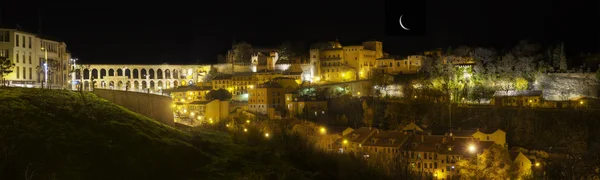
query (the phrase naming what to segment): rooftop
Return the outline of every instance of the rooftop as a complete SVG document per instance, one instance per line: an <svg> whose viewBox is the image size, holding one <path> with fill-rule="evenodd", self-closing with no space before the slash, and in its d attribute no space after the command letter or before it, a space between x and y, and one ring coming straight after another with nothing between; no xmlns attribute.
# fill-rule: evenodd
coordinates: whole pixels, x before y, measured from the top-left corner
<svg viewBox="0 0 600 180"><path fill-rule="evenodd" d="M267 82L266 82L262 84L257 85L256 89L257 88L284 88L279 84L275 82L269 81Z"/></svg>
<svg viewBox="0 0 600 180"><path fill-rule="evenodd" d="M532 90L516 91L511 90L507 91L496 91L493 96L496 97L500 97L517 96L540 96L542 95L542 91L540 90Z"/></svg>

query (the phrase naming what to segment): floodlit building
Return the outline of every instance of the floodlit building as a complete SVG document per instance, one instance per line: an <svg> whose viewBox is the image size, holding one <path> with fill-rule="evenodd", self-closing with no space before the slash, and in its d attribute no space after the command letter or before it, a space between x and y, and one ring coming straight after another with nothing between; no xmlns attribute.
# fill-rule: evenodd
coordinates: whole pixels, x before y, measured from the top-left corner
<svg viewBox="0 0 600 180"><path fill-rule="evenodd" d="M327 100L318 100L313 97L297 97L297 94L293 93L287 93L285 96L285 103L290 116L294 117L295 116L299 116L303 117L310 118L318 116L325 115L327 111Z"/></svg>
<svg viewBox="0 0 600 180"><path fill-rule="evenodd" d="M352 81L360 79L369 79L371 70L376 67L376 59L384 57L382 42L376 41L371 41L363 42L362 45L350 46L343 46L337 41L329 42L329 46L310 50L310 62L315 65L314 78L317 78L321 81L339 82L348 81Z"/></svg>
<svg viewBox="0 0 600 180"><path fill-rule="evenodd" d="M285 108L285 93L284 88L280 85L271 81L266 83L260 84L253 88L249 90L248 103L248 111L259 114L268 115L272 119L281 118L281 109Z"/></svg>
<svg viewBox="0 0 600 180"><path fill-rule="evenodd" d="M0 28L0 57L7 58L16 65L12 69L11 73L4 77L9 86L29 87L40 86L45 80L44 64L47 58L48 75L47 78L48 84L53 88L66 88L70 87L70 73L72 60L70 55L67 51L67 47L64 42L47 36L31 33L17 29L7 28Z"/></svg>
<svg viewBox="0 0 600 180"><path fill-rule="evenodd" d="M204 101L208 100L206 96L210 91L212 88L209 86L205 86L201 87L197 86L185 86L181 87L172 89L166 89L162 92L167 95L171 96L174 102L185 102L200 101Z"/></svg>
<svg viewBox="0 0 600 180"><path fill-rule="evenodd" d="M424 62L425 56L419 55L413 55L402 59L390 58L381 58L377 59L377 64L376 68L381 72L389 74L414 74L420 72Z"/></svg>
<svg viewBox="0 0 600 180"><path fill-rule="evenodd" d="M188 122L210 123L215 123L223 119L228 118L229 112L229 101L221 101L217 99L205 101L178 102L175 103L175 112L176 122L180 121L185 122L190 121ZM195 124L197 123L190 123Z"/></svg>

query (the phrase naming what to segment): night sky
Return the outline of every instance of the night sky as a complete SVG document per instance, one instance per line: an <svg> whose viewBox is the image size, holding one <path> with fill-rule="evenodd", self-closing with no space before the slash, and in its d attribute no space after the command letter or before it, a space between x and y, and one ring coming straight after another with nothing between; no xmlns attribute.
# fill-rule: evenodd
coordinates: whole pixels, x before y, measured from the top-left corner
<svg viewBox="0 0 600 180"><path fill-rule="evenodd" d="M507 1L468 1L428 0L426 9L427 15L427 37L386 37L384 33L384 0L369 1L309 1L289 2L281 1L268 3L219 1L219 4L195 4L155 5L133 6L129 5L117 6L80 5L70 4L42 7L42 33L64 40L72 54L84 63L124 63L147 64L167 63L174 64L191 64L199 60L203 63L215 63L217 54L224 54L231 46L232 41L246 41L256 46L265 47L276 46L284 41L301 42L305 44L335 40L337 36L343 45L358 44L362 41L376 39L384 42L384 51L393 54L405 55L433 48L444 48L462 45L493 47L503 49L514 46L520 39L528 39L545 44L564 42L568 54L573 55L579 52L600 52L600 14L598 2L550 1L511 2ZM26 13L18 8L2 8L2 23L6 25L18 24L25 30L37 32L39 27L35 8Z"/></svg>

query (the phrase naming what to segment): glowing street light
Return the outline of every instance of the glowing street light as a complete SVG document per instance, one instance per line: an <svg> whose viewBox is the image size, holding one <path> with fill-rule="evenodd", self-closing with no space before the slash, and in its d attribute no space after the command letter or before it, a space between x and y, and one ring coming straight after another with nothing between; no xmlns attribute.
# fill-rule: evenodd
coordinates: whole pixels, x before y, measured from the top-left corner
<svg viewBox="0 0 600 180"><path fill-rule="evenodd" d="M474 153L476 152L476 148L475 145L471 144L471 146L470 144L468 148L469 152Z"/></svg>
<svg viewBox="0 0 600 180"><path fill-rule="evenodd" d="M265 137L268 138L269 137L269 133L265 133Z"/></svg>
<svg viewBox="0 0 600 180"><path fill-rule="evenodd" d="M344 139L343 142L343 144L348 144L348 140Z"/></svg>
<svg viewBox="0 0 600 180"><path fill-rule="evenodd" d="M247 132L248 131L247 128L244 128L244 132Z"/></svg>
<svg viewBox="0 0 600 180"><path fill-rule="evenodd" d="M196 114L193 112L191 112L190 115L193 116Z"/></svg>
<svg viewBox="0 0 600 180"><path fill-rule="evenodd" d="M537 161L535 164L536 167L539 167L540 165L539 161L538 163Z"/></svg>
<svg viewBox="0 0 600 180"><path fill-rule="evenodd" d="M322 134L326 134L326 130L325 127L321 127L320 130L321 135Z"/></svg>
<svg viewBox="0 0 600 180"><path fill-rule="evenodd" d="M246 123L250 123L250 120L246 120Z"/></svg>
<svg viewBox="0 0 600 180"><path fill-rule="evenodd" d="M187 110L185 109L182 111L185 113L187 113Z"/></svg>

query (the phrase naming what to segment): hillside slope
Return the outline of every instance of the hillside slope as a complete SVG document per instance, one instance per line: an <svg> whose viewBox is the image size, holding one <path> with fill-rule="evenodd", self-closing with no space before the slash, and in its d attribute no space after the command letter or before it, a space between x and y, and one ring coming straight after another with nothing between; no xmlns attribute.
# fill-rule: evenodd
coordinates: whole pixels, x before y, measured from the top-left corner
<svg viewBox="0 0 600 180"><path fill-rule="evenodd" d="M224 179L278 177L278 173L284 173L300 179L306 179L302 172L269 155L259 156L245 146L233 143L230 136L216 131L205 130L192 134L169 127L99 98L92 94L67 91L13 88L0 88L0 179L179 179ZM245 157L254 157L246 162Z"/></svg>

